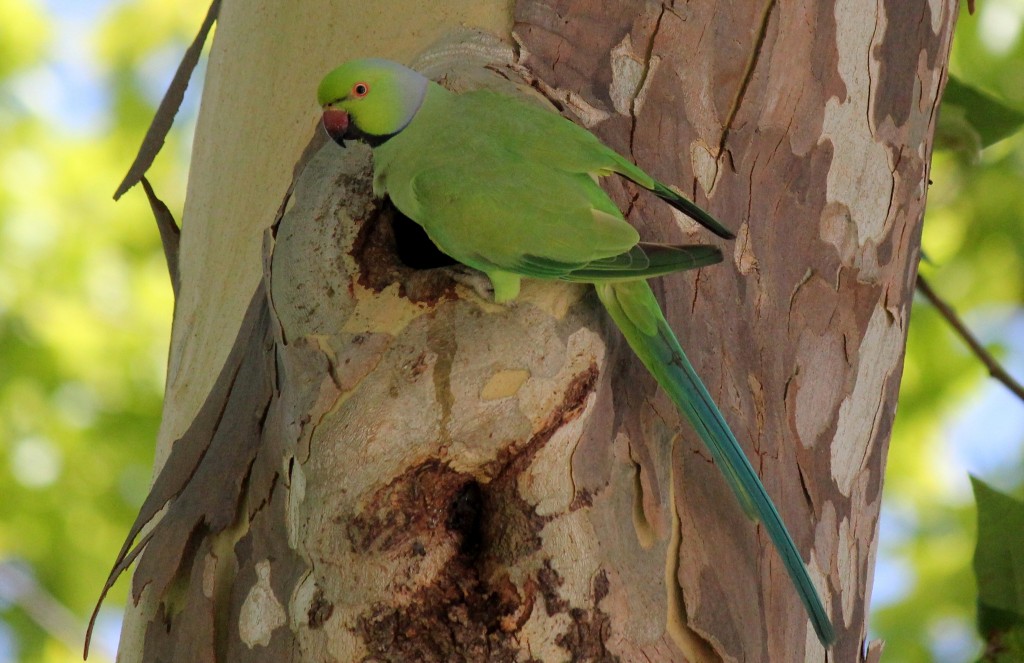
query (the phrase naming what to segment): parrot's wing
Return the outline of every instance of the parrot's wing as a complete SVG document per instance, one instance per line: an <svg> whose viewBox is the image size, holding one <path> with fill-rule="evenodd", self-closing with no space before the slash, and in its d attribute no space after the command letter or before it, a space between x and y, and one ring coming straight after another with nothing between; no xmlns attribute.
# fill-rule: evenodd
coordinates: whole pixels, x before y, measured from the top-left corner
<svg viewBox="0 0 1024 663"><path fill-rule="evenodd" d="M720 237L733 240L735 234L697 205L652 177L636 165L604 144L591 132L559 115L534 105L514 100L494 92L482 90L461 95L460 101L468 109L465 117L482 119L488 125L479 127L503 141L509 150L520 155L529 162L543 163L566 172L604 176L618 174L649 190L673 207L681 211Z"/></svg>
<svg viewBox="0 0 1024 663"><path fill-rule="evenodd" d="M532 277L555 278L596 261L627 253L637 244L639 236L598 186L588 176L566 174L538 164L526 164L502 151L495 153L484 146L420 166L404 188L389 182L389 193L398 208L421 224L431 238L444 252L463 263L487 271L498 269ZM532 256L538 264L531 264L525 256Z"/></svg>

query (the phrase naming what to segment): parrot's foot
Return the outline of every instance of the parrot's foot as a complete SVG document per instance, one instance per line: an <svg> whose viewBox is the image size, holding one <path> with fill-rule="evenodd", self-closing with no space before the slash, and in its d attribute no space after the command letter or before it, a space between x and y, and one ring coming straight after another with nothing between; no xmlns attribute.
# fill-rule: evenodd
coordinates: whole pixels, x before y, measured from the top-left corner
<svg viewBox="0 0 1024 663"><path fill-rule="evenodd" d="M490 278L484 273L478 270L462 265L456 265L448 268L452 279L456 282L470 289L478 296L482 299L490 303L495 302L495 290Z"/></svg>

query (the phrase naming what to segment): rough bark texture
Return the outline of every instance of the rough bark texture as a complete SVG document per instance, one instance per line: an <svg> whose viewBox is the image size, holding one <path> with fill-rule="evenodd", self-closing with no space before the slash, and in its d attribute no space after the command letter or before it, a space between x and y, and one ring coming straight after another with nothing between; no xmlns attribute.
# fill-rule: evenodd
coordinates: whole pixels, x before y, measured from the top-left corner
<svg viewBox="0 0 1024 663"><path fill-rule="evenodd" d="M266 204L262 279L221 288L233 264L258 257L248 243L224 265L194 237L239 238L215 216L186 217L182 238L182 303L177 313L164 440L176 439L139 527L167 503L134 579L137 601L120 659L156 661L442 661L827 660L764 532L746 519L698 441L631 355L586 287L528 281L518 302L505 308L483 300L442 268L391 208L371 197L367 148L343 150L313 140L284 203ZM828 660L861 661L885 455L902 363L937 100L943 80L956 3L879 1L873 14L861 3L768 3L521 2L515 7L514 51L466 34L419 63L454 88L487 84L510 90L519 76L663 181L677 184L739 232L726 265L656 281L670 322L760 472L816 578L841 636ZM615 183L612 192L648 241L706 241L708 236L646 195ZM217 300L251 302L231 354ZM203 114L240 95L223 77L233 61L211 71ZM213 201L211 157L193 169L190 189ZM267 175L256 168L226 185L237 202ZM273 155L275 172L291 168L297 146ZM313 108L289 120L307 138ZM283 193L289 185L276 174L268 183ZM325 22L347 10L325 8ZM216 326L220 344L202 336Z"/></svg>

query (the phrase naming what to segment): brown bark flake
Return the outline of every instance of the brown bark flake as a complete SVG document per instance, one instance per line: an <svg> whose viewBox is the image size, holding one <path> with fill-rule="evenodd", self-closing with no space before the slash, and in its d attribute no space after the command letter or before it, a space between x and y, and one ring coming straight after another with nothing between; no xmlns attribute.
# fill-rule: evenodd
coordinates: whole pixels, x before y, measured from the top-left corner
<svg viewBox="0 0 1024 663"><path fill-rule="evenodd" d="M315 594L310 607L307 613L309 628L314 630L322 627L332 614L334 609L334 604L325 599L322 589L318 588Z"/></svg>

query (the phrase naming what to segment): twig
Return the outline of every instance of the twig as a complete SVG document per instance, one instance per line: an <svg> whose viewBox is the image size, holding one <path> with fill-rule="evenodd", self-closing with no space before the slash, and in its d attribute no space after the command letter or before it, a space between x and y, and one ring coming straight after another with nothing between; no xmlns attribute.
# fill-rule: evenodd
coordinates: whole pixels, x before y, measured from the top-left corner
<svg viewBox="0 0 1024 663"><path fill-rule="evenodd" d="M1020 399L1024 401L1024 389L982 345L978 339L973 335L949 304L940 298L934 291L923 276L919 274L917 278L917 288L926 299L933 304L972 351L982 362L988 370L991 376L1003 384Z"/></svg>

